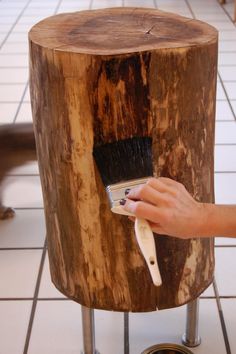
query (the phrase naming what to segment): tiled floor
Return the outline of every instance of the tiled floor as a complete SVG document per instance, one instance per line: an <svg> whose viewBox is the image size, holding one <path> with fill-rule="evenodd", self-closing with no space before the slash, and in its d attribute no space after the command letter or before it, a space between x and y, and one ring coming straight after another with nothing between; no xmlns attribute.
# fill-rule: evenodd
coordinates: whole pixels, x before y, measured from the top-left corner
<svg viewBox="0 0 236 354"><path fill-rule="evenodd" d="M67 299L57 291L50 281L48 261L45 244L45 230L42 198L37 163L31 163L12 172L5 189L4 202L16 208L16 218L0 222L0 354L79 354L82 349L82 335L80 306ZM0 124L31 121L28 85L28 59L27 32L33 24L45 17L61 12L116 6L138 6L153 7L200 19L217 27L220 32L219 55L219 69L216 120L215 179L216 201L220 203L236 203L235 185L236 181L236 29L232 19L234 0L227 0L223 7L215 0L0 0ZM197 354L236 354L236 239L218 238L216 242L216 280L217 288L210 287L200 298L200 332L203 344L191 351ZM130 314L130 354L139 354L146 348L159 342L171 342L180 343L185 325L185 306L155 313L137 314ZM123 321L123 314L103 311L95 311L96 339L97 347L101 354L124 354Z"/></svg>

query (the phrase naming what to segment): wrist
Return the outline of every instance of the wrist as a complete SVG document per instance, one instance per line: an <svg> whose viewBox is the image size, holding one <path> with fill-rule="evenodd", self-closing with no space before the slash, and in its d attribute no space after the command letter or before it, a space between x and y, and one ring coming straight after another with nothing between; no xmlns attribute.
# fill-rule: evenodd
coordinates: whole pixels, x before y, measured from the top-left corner
<svg viewBox="0 0 236 354"><path fill-rule="evenodd" d="M199 215L200 220L198 234L199 237L212 237L216 236L216 215L215 205L210 203L199 203L199 207L201 210L200 217Z"/></svg>
<svg viewBox="0 0 236 354"><path fill-rule="evenodd" d="M201 226L202 225L198 235L201 237L236 237L236 205L220 205L208 203L202 203L203 215Z"/></svg>

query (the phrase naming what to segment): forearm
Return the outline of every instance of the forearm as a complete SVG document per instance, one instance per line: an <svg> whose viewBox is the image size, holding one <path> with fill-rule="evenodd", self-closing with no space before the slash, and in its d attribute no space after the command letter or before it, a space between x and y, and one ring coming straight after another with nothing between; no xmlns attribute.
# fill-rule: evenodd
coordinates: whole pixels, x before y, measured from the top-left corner
<svg viewBox="0 0 236 354"><path fill-rule="evenodd" d="M208 204L204 204L204 208L206 212L206 217L202 226L202 228L199 232L199 236L206 237L214 236L215 237L219 236L224 237L236 237L236 205L222 205Z"/></svg>

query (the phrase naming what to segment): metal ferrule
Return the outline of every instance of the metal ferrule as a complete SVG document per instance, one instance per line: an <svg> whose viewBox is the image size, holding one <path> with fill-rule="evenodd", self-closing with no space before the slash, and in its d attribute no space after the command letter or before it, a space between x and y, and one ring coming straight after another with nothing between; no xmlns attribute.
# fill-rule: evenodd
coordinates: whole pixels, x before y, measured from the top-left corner
<svg viewBox="0 0 236 354"><path fill-rule="evenodd" d="M131 189L138 186L146 184L146 183L150 177L144 177L146 178L142 178L126 181L127 182L122 182L107 186L106 190L108 195L109 200L112 212L124 215L128 215L132 216L133 214L127 212L122 208L120 204L120 200L125 199L126 199L125 191L128 189Z"/></svg>

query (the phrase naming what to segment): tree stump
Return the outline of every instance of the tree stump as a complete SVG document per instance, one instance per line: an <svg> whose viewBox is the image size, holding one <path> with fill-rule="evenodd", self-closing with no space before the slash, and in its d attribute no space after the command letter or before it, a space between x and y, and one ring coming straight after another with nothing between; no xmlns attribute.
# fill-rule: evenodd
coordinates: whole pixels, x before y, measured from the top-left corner
<svg viewBox="0 0 236 354"><path fill-rule="evenodd" d="M147 267L136 241L133 223L123 216L113 214L110 210L108 199L93 157L93 148L99 145L133 137L150 136L152 140L154 175L169 177L183 183L195 199L204 202L214 202L213 172L214 120L215 112L217 57L217 31L211 26L199 21L152 9L138 8L113 8L109 9L62 14L50 17L36 24L29 33L30 51L30 88L37 149L44 200L50 268L53 283L63 294L85 306L98 309L141 312L175 307L191 301L200 295L212 281L214 266L213 239L199 239L183 240L159 235L155 237L158 261L163 282L161 287L154 287Z"/></svg>

